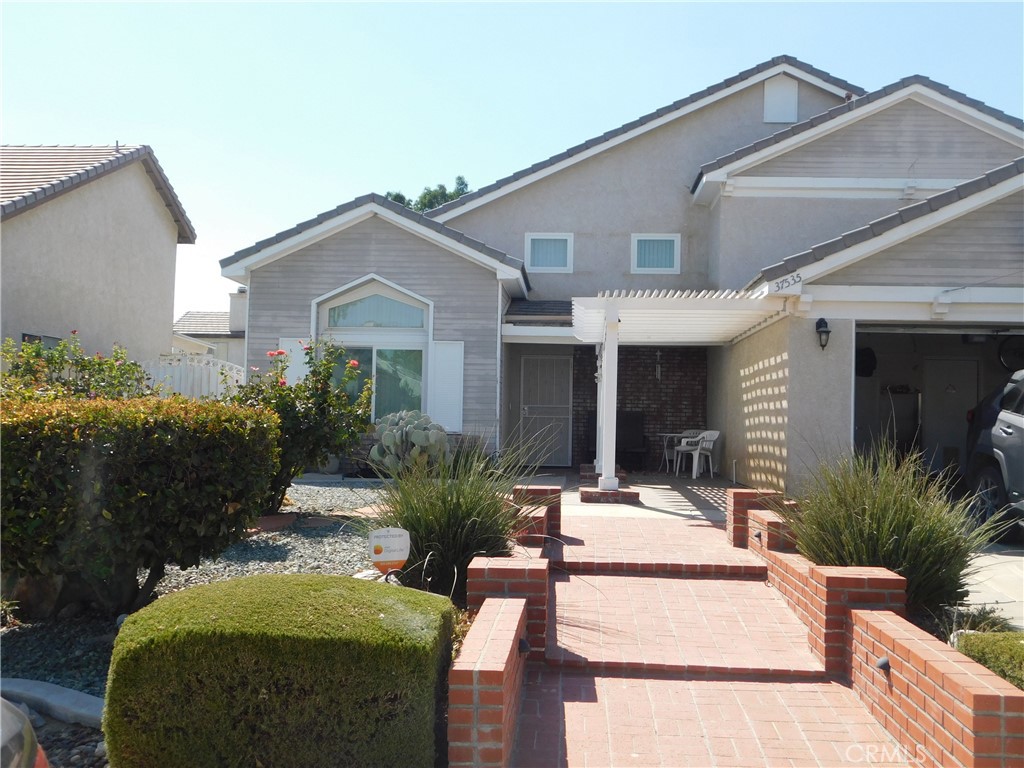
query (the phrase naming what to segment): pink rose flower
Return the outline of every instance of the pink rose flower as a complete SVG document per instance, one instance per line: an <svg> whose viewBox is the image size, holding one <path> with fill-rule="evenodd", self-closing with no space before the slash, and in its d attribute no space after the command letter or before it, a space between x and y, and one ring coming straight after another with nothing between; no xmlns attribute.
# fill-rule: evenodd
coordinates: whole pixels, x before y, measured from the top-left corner
<svg viewBox="0 0 1024 768"><path fill-rule="evenodd" d="M280 356L287 355L286 351L282 349L279 349L274 352L275 357L276 356Z"/></svg>
<svg viewBox="0 0 1024 768"><path fill-rule="evenodd" d="M354 359L350 359L347 364L349 368L357 368L359 367L359 363L358 361Z"/></svg>
<svg viewBox="0 0 1024 768"><path fill-rule="evenodd" d="M271 351L267 351L266 355L271 358L276 356L276 351L270 350Z"/></svg>
<svg viewBox="0 0 1024 768"><path fill-rule="evenodd" d="M287 383L286 379L282 378L278 380L278 384L281 386L285 386L288 384Z"/></svg>

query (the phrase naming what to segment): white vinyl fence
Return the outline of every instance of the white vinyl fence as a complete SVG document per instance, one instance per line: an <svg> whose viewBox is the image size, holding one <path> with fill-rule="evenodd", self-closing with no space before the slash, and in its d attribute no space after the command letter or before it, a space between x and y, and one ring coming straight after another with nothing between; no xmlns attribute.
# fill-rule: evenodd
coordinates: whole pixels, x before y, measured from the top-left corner
<svg viewBox="0 0 1024 768"><path fill-rule="evenodd" d="M245 378L245 368L237 365L205 355L175 354L160 355L159 360L143 362L142 366L151 378L154 385L160 385L165 394L176 393L195 398L220 396L228 386L244 382Z"/></svg>

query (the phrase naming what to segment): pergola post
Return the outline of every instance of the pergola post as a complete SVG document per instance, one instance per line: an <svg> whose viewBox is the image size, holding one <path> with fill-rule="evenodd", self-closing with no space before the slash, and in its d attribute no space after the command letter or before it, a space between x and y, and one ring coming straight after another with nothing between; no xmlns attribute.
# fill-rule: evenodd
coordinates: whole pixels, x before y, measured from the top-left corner
<svg viewBox="0 0 1024 768"><path fill-rule="evenodd" d="M616 462L615 447L616 433L617 376L619 319L617 307L608 307L606 311L604 342L601 347L598 413L597 422L600 448L599 453L601 464L598 486L599 490L618 490L619 486L615 472Z"/></svg>

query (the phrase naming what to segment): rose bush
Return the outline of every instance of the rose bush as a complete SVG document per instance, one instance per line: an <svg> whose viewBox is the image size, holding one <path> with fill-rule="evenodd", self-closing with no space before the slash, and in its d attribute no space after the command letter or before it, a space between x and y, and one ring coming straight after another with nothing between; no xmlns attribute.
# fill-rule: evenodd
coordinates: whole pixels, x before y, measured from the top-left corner
<svg viewBox="0 0 1024 768"><path fill-rule="evenodd" d="M324 344L310 345L303 347L306 370L301 379L292 384L288 383L289 354L283 349L267 351L269 364L267 370L252 369L246 383L230 388L225 396L227 401L238 405L268 409L276 413L280 421L280 464L261 509L265 515L279 510L293 478L310 466L322 464L331 454L342 455L349 451L369 425L372 392L370 381L354 400L349 397L345 386L358 376L358 361L346 360L345 349Z"/></svg>

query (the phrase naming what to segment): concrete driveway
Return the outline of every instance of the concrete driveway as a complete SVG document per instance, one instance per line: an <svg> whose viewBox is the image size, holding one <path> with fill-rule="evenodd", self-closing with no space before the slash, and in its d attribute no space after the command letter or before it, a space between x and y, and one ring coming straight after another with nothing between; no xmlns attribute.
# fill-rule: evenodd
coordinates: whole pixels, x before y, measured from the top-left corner
<svg viewBox="0 0 1024 768"><path fill-rule="evenodd" d="M1017 545L989 544L976 562L977 571L968 581L970 592L968 602L972 605L984 604L996 607L1020 630L1024 630L1024 547Z"/></svg>

